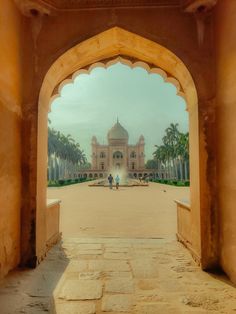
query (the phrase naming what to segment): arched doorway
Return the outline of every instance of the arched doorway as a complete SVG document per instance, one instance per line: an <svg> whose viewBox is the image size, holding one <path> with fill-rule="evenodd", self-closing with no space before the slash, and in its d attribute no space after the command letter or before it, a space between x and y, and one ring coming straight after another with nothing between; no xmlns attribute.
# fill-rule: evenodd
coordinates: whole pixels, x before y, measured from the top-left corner
<svg viewBox="0 0 236 314"><path fill-rule="evenodd" d="M176 87L179 95L183 96L186 101L189 114L190 134L190 150L191 194L191 233L188 240L190 247L195 258L202 263L203 267L207 267L208 261L208 254L210 257L211 252L207 250L208 243L203 240L202 234L206 228L210 228L204 218L208 212L203 210L208 206L207 199L207 190L202 197L200 187L204 187L205 183L205 174L200 168L200 153L203 161L205 154L204 142L200 144L199 137L198 104L196 88L190 73L182 61L174 54L163 46L117 27L114 27L83 42L70 49L54 62L48 71L44 79L40 93L39 102L38 129L38 161L37 202L37 231L36 235L37 249L37 257L44 251L45 241L42 230L46 217L45 211L46 207L46 176L48 175L40 170L46 168L47 152L47 114L50 108L50 104L60 91L60 89L65 83L70 82L74 75L77 75L77 71L84 72L89 65L90 69L97 65L100 61L102 65L108 64L109 60L122 56L129 60L130 59L135 60L135 64L145 67L148 71L153 71L163 76L167 82L173 83ZM202 165L203 170L206 165L206 161ZM204 255L203 252L203 244L204 242Z"/></svg>

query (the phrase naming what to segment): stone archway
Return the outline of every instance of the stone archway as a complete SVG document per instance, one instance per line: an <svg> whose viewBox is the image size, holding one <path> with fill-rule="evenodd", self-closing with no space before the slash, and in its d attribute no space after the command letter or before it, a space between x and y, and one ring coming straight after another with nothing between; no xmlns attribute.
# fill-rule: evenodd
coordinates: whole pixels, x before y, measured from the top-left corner
<svg viewBox="0 0 236 314"><path fill-rule="evenodd" d="M207 190L203 198L201 198L200 187L205 185L205 175L200 168L200 153L204 160L205 148L201 147L199 139L198 102L196 88L190 73L182 61L173 53L161 45L120 28L114 27L91 38L73 47L56 60L49 69L44 79L40 93L39 100L38 129L38 168L37 173L38 177L37 184L37 213L36 252L38 260L45 253L45 240L43 235L46 221L46 216L45 212L46 206L46 174L41 169L46 169L47 151L47 116L50 104L54 98L58 96L58 90L61 83L65 83L71 80L70 76L78 71L83 72L88 67L101 61L114 59L120 56L133 60L139 60L143 64L151 65L158 69L158 73L165 77L166 81L173 83L176 87L179 94L185 98L189 114L190 132L190 158L191 162L190 166L191 178L191 215L190 219L191 229L191 233L186 241L195 259L205 268L208 266L209 260L207 255L207 245L204 246L206 252L202 252L202 230L206 230L207 219L204 220L204 214L206 217L208 211L204 212L204 208L208 205L205 201Z"/></svg>

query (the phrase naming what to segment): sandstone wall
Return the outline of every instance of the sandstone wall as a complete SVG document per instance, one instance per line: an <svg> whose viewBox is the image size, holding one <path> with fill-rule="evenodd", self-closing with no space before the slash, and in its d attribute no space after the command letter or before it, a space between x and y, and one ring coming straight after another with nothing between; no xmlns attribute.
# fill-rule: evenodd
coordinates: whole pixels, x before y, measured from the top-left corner
<svg viewBox="0 0 236 314"><path fill-rule="evenodd" d="M21 196L21 97L21 83L22 79L21 64L21 36L20 32L21 26L21 19L18 11L10 0L2 0L0 3L0 39L1 43L0 56L0 151L0 277L4 276L8 271L18 265L20 258L20 218Z"/></svg>
<svg viewBox="0 0 236 314"><path fill-rule="evenodd" d="M236 134L235 130L236 126L236 1L232 0L219 1L216 10L216 30L215 34L217 54L217 157L218 161L217 168L218 199L220 231L220 262L224 270L235 283L236 281L236 189Z"/></svg>

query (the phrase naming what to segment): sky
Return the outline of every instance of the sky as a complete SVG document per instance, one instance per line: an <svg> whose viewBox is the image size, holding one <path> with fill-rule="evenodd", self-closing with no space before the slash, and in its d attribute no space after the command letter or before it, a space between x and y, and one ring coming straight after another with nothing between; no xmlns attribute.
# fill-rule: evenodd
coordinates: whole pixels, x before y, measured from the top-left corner
<svg viewBox="0 0 236 314"><path fill-rule="evenodd" d="M66 135L71 134L74 139L80 143L80 147L84 150L89 162L91 154L91 139L94 134L96 136L100 144L107 144L107 133L112 126L116 123L117 117L122 125L129 132L129 144L136 144L141 134L145 137L145 145L146 160L151 159L156 145L160 145L166 128L172 123L178 123L180 131L184 132L188 132L188 114L186 110L186 104L182 97L176 95L176 89L172 84L164 82L162 77L157 74L151 74L142 68L138 67L131 69L129 66L117 63L105 69L100 67L95 68L88 74L81 74L76 77L73 83L66 84L63 88L59 97L53 101L49 118L51 122L50 126Z"/></svg>

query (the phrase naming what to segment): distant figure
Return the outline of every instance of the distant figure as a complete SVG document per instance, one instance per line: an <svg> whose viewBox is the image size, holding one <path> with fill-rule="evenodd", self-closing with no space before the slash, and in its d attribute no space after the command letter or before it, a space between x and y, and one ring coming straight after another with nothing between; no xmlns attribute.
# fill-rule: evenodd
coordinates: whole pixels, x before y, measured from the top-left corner
<svg viewBox="0 0 236 314"><path fill-rule="evenodd" d="M120 180L120 178L118 174L117 175L115 179L116 184L116 188L118 191Z"/></svg>
<svg viewBox="0 0 236 314"><path fill-rule="evenodd" d="M108 176L108 180L110 189L112 189L113 178L111 174Z"/></svg>

